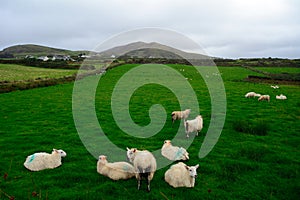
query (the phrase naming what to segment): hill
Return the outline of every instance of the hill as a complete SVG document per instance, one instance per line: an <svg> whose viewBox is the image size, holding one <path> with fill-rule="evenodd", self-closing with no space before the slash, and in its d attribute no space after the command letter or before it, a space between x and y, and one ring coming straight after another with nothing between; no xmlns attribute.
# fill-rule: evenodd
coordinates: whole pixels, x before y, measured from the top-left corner
<svg viewBox="0 0 300 200"><path fill-rule="evenodd" d="M88 51L74 51L63 49L54 48L45 46L30 44L27 44L23 45L17 45L6 48L1 51L0 52L0 57L25 57L26 55L39 56L43 56L51 54L57 55L55 54L64 55L77 56L78 54L83 53L87 54L90 52Z"/></svg>
<svg viewBox="0 0 300 200"><path fill-rule="evenodd" d="M120 46L114 47L110 49L101 52L98 54L102 57L109 57L113 56L117 57L124 56L129 56L141 58L147 58L151 57L160 58L165 58L176 59L182 57L182 58L191 59L206 59L211 57L205 55L193 53L186 52L169 46L154 42L148 43L143 42L139 41L140 42L136 42Z"/></svg>

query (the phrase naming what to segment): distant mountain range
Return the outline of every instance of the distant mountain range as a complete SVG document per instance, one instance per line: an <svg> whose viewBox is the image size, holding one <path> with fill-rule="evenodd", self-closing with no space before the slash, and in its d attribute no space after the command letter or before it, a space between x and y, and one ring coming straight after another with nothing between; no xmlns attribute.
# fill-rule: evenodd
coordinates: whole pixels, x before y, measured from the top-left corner
<svg viewBox="0 0 300 200"><path fill-rule="evenodd" d="M17 45L6 48L0 51L0 58L7 57L24 57L27 55L37 56L56 55L65 55L76 56L80 54L84 54L89 55L89 54L96 55L102 57L113 57L118 58L116 57L147 58L158 58L179 59L183 58L188 59L201 59L209 57L201 54L190 53L183 51L177 49L172 47L154 42L149 43L141 42L135 42L128 44L124 45L115 47L101 52L79 51L74 51L49 47L38 45L31 44L21 45Z"/></svg>
<svg viewBox="0 0 300 200"><path fill-rule="evenodd" d="M149 43L141 42L136 42L124 45L115 47L104 51L99 54L104 57L113 55L117 57L127 57L148 58L159 58L178 59L182 58L189 59L200 59L207 58L209 57L201 54L191 53L190 53L165 45L159 43L153 42Z"/></svg>

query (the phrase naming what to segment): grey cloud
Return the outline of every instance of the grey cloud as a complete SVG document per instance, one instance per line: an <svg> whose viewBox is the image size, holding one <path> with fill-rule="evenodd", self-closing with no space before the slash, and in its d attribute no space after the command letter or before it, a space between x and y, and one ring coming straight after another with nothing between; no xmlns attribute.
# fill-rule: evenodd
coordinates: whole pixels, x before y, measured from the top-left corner
<svg viewBox="0 0 300 200"><path fill-rule="evenodd" d="M5 0L1 2L0 13L1 19L5 19L0 22L1 29L0 36L0 49L16 44L33 43L74 50L91 49L113 36L121 32L144 27L158 27L177 31L189 37L203 47L206 52L213 56L238 58L236 57L284 57L297 58L300 51L299 39L300 31L300 2L296 0L247 0L243 1L237 0L222 0L200 1L187 0L183 1L175 0L169 0L161 1L157 0L149 1L130 0L126 1L118 0L107 1L101 0L93 0L77 1L45 0L41 1L35 0ZM177 44L184 50L185 46Z"/></svg>

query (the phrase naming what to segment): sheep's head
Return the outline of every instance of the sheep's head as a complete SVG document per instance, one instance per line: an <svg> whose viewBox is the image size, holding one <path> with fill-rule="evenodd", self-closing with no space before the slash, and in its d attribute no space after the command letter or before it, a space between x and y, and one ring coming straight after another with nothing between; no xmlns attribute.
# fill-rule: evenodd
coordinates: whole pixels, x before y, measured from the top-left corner
<svg viewBox="0 0 300 200"><path fill-rule="evenodd" d="M57 153L62 157L66 157L66 155L67 155L65 151L61 150L53 149L53 152Z"/></svg>
<svg viewBox="0 0 300 200"><path fill-rule="evenodd" d="M188 116L190 114L191 110L192 109L186 109L185 111L187 114Z"/></svg>
<svg viewBox="0 0 300 200"><path fill-rule="evenodd" d="M197 169L199 166L199 164L198 164L194 166L185 166L188 171L190 176L193 178L197 178Z"/></svg>
<svg viewBox="0 0 300 200"><path fill-rule="evenodd" d="M127 146L127 157L130 162L133 162L135 155L135 154L137 150L136 148L131 148L130 150Z"/></svg>
<svg viewBox="0 0 300 200"><path fill-rule="evenodd" d="M164 143L164 145L171 145L171 141L169 140L165 140Z"/></svg>
<svg viewBox="0 0 300 200"><path fill-rule="evenodd" d="M103 155L100 155L99 157L99 161L103 163L107 163L108 161L107 160L107 156Z"/></svg>

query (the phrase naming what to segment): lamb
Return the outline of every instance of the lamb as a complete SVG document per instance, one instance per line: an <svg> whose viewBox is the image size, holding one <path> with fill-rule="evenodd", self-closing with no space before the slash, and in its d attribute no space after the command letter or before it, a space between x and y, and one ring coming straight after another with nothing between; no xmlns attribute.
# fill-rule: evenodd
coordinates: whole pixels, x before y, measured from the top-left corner
<svg viewBox="0 0 300 200"><path fill-rule="evenodd" d="M127 146L127 156L130 161L131 163L132 161L136 174L136 178L138 181L138 190L140 189L141 183L141 179L144 178L147 180L147 189L149 193L150 191L150 181L152 180L157 167L157 165L155 157L154 158L153 154L146 150L141 151L136 149L137 148L133 148L129 149Z"/></svg>
<svg viewBox="0 0 300 200"><path fill-rule="evenodd" d="M199 164L198 164L194 166L188 166L181 162L171 166L170 169L167 170L165 174L165 180L167 183L175 188L180 187L194 187L195 185L195 179L197 176L197 171L196 171L199 166Z"/></svg>
<svg viewBox="0 0 300 200"><path fill-rule="evenodd" d="M280 95L276 95L276 99L282 100L286 100L287 98L285 95L281 94Z"/></svg>
<svg viewBox="0 0 300 200"><path fill-rule="evenodd" d="M257 101L261 101L265 100L270 101L270 96L268 95L263 95L257 99L259 100Z"/></svg>
<svg viewBox="0 0 300 200"><path fill-rule="evenodd" d="M185 121L184 125L185 127L186 137L189 138L189 133L196 132L196 136L198 136L198 132L199 132L202 130L203 126L203 119L201 115L198 115L195 119L191 120L189 120Z"/></svg>
<svg viewBox="0 0 300 200"><path fill-rule="evenodd" d="M258 94L254 92L248 92L245 96L246 98L255 97L260 97L261 95L262 94Z"/></svg>
<svg viewBox="0 0 300 200"><path fill-rule="evenodd" d="M126 162L120 162L108 163L107 156L103 155L100 155L97 164L97 172L103 175L108 177L113 180L128 179L133 178L131 177L135 176L135 172L134 167L130 164Z"/></svg>
<svg viewBox="0 0 300 200"><path fill-rule="evenodd" d="M187 109L183 111L173 111L171 115L172 117L172 127L173 125L175 120L185 119L183 120L187 119L191 111L191 109Z"/></svg>
<svg viewBox="0 0 300 200"><path fill-rule="evenodd" d="M24 166L28 169L32 171L38 171L46 169L52 169L57 167L61 165L62 164L61 159L62 157L66 157L67 153L62 150L58 150L54 149L53 150L51 154L43 152L35 153L27 157L24 163Z"/></svg>
<svg viewBox="0 0 300 200"><path fill-rule="evenodd" d="M161 154L166 158L170 160L176 161L177 160L188 160L189 158L189 153L182 147L172 146L171 141L169 140L165 140L161 150Z"/></svg>

